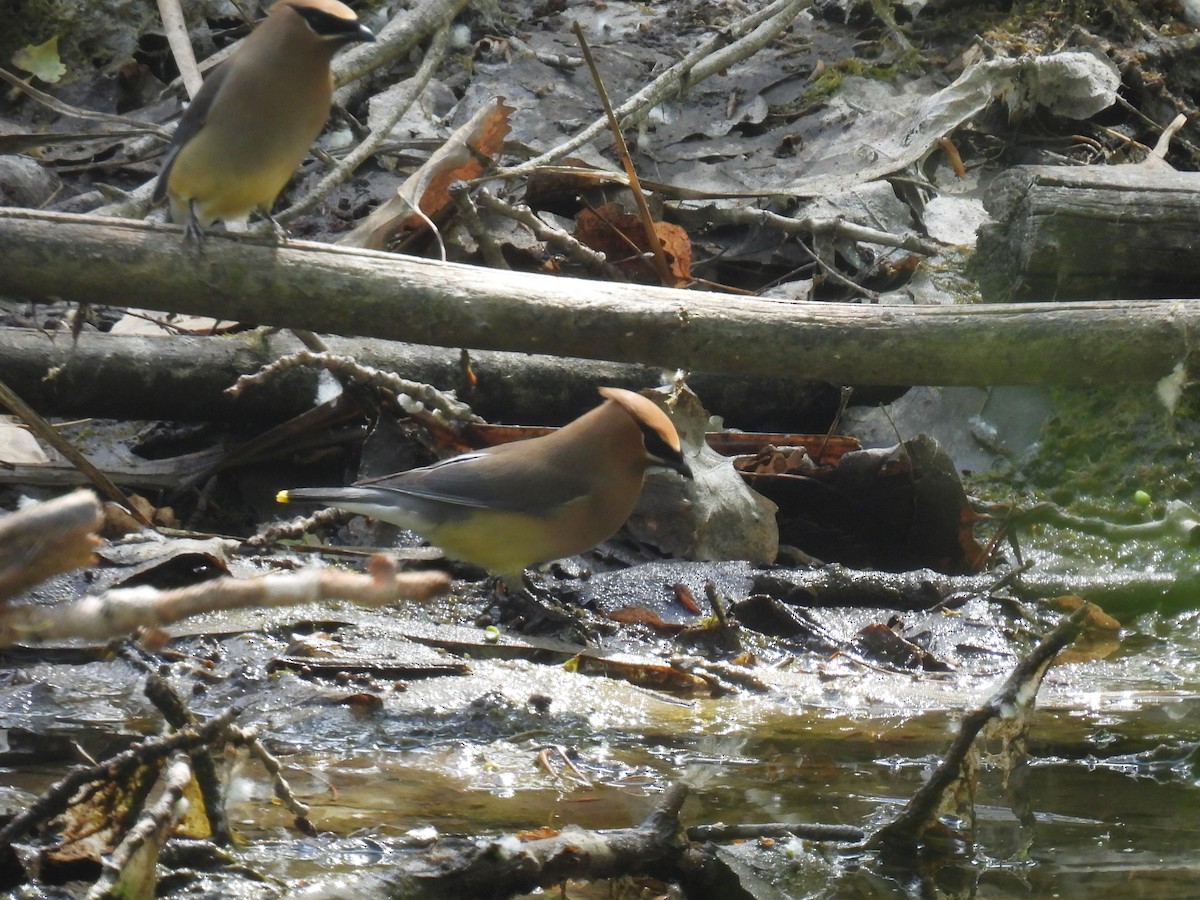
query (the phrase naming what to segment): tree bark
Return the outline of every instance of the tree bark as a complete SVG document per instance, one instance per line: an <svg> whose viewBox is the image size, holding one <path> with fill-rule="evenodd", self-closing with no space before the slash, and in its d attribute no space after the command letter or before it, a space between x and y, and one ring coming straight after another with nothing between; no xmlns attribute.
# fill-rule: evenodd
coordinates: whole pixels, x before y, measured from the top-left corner
<svg viewBox="0 0 1200 900"><path fill-rule="evenodd" d="M240 237L211 235L202 249L183 244L178 230L148 223L5 209L0 214L0 288L6 295L138 306L345 335L367 335L422 344L542 353L734 374L825 380L834 383L969 385L1050 383L1077 384L1158 380L1189 359L1200 318L1200 301L1096 302L1070 304L882 307L819 303L788 304L701 292L523 274L301 242L278 245Z"/></svg>

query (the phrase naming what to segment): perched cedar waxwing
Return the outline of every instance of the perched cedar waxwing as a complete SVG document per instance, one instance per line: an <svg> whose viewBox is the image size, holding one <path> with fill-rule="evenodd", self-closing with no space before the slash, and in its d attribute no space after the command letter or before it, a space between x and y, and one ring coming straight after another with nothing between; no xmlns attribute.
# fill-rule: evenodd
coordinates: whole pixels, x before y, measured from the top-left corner
<svg viewBox="0 0 1200 900"><path fill-rule="evenodd" d="M641 491L645 470L654 464L671 468L690 479L692 473L683 458L678 435L669 417L650 400L632 391L607 387L599 389L606 402L571 423L545 436L474 451L429 466L344 488L309 488L279 492L276 500L316 502L375 517L417 532L454 558L481 566L518 585L525 567L584 552L614 534L633 512Z"/></svg>
<svg viewBox="0 0 1200 900"><path fill-rule="evenodd" d="M241 220L257 209L269 216L274 201L310 149L328 119L332 96L331 57L343 44L375 40L374 35L358 21L354 12L338 0L278 0L234 55L214 69L182 117L169 148L153 196L156 203L169 196L171 221L187 223L187 237L198 240L214 220Z"/></svg>

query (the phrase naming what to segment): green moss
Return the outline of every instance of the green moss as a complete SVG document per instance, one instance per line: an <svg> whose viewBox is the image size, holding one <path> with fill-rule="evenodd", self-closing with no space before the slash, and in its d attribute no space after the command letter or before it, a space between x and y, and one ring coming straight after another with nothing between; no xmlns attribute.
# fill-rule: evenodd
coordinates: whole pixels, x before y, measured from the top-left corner
<svg viewBox="0 0 1200 900"><path fill-rule="evenodd" d="M828 66L812 81L799 97L787 104L772 108L771 116L787 121L802 116L826 103L848 77L860 77L894 83L899 76L910 70L898 62L879 64L857 58L847 58L833 65Z"/></svg>
<svg viewBox="0 0 1200 900"><path fill-rule="evenodd" d="M1029 486L1049 499L1080 512L1097 511L1120 518L1142 519L1147 512L1132 499L1138 491L1145 491L1151 497L1151 511L1161 512L1162 503L1178 499L1200 509L1200 480L1194 477L1200 458L1200 411L1195 393L1187 394L1174 414L1168 413L1148 384L1092 390L1060 390L1057 395L1058 413L1044 428L1041 452L1024 470Z"/></svg>

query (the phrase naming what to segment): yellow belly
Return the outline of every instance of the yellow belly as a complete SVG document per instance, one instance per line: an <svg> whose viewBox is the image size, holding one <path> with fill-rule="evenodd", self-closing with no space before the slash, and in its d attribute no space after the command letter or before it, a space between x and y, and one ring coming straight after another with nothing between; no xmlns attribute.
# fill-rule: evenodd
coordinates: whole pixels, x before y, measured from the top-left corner
<svg viewBox="0 0 1200 900"><path fill-rule="evenodd" d="M579 505L548 519L523 514L490 510L474 510L464 518L442 523L426 535L430 541L444 550L449 557L473 563L501 575L518 576L528 566L584 552L612 535L624 521L613 524Z"/></svg>
<svg viewBox="0 0 1200 900"><path fill-rule="evenodd" d="M251 159L240 165L232 165L212 148L202 132L181 149L173 165L168 181L168 192L172 205L172 218L178 221L186 220L189 203L202 227L207 227L217 220L225 221L243 219L256 210L270 211L276 199L307 152L307 147L299 153ZM221 161L219 165L212 165L213 158Z"/></svg>

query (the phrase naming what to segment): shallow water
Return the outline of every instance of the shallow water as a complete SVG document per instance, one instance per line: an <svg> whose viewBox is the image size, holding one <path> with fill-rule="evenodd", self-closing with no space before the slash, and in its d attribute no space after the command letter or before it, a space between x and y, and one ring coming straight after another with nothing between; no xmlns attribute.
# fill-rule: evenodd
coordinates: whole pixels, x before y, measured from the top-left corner
<svg viewBox="0 0 1200 900"><path fill-rule="evenodd" d="M200 712L215 713L234 700L251 701L241 721L259 728L321 833L310 839L290 829L290 815L272 801L269 782L260 765L241 756L230 762L230 821L246 841L238 856L255 870L290 883L353 873L394 861L408 832L500 832L574 824L591 828L626 827L644 819L669 781L684 779L693 788L683 814L685 823L786 822L845 824L872 830L896 815L947 749L961 711L982 703L1009 673L1015 656L992 653L982 634L960 653L954 674L899 674L869 669L843 657L764 656L755 671L769 690L714 698L677 697L524 659L472 659L469 677L441 677L367 686L380 703L364 709L344 702L355 689L316 683L287 672L267 675L265 662L285 651L288 634L268 628L221 642L216 674L192 700ZM872 854L798 841L735 844L727 851L749 880L755 872L786 897L1193 897L1200 868L1200 614L1151 612L1130 619L1119 647L1108 658L1055 667L1047 675L1029 731L1030 765L1013 776L1014 794L1034 818L1023 825L997 768L983 766L976 798L975 847L925 876L885 871ZM0 710L10 738L0 798L9 809L22 807L78 758L72 741L98 757L157 727L135 670L118 659L81 665L43 664L17 669L0 692ZM355 623L333 631L341 645L376 652L406 629L401 616L355 612ZM228 882L176 885L189 896L226 896L235 889ZM969 605L952 623L968 634L989 612ZM541 750L562 747L586 784L550 753L551 773L538 763ZM192 637L176 649L212 650L212 639ZM265 887L238 883L237 892L252 897ZM846 616L846 628L879 613ZM186 672L176 669L177 684L191 684Z"/></svg>

